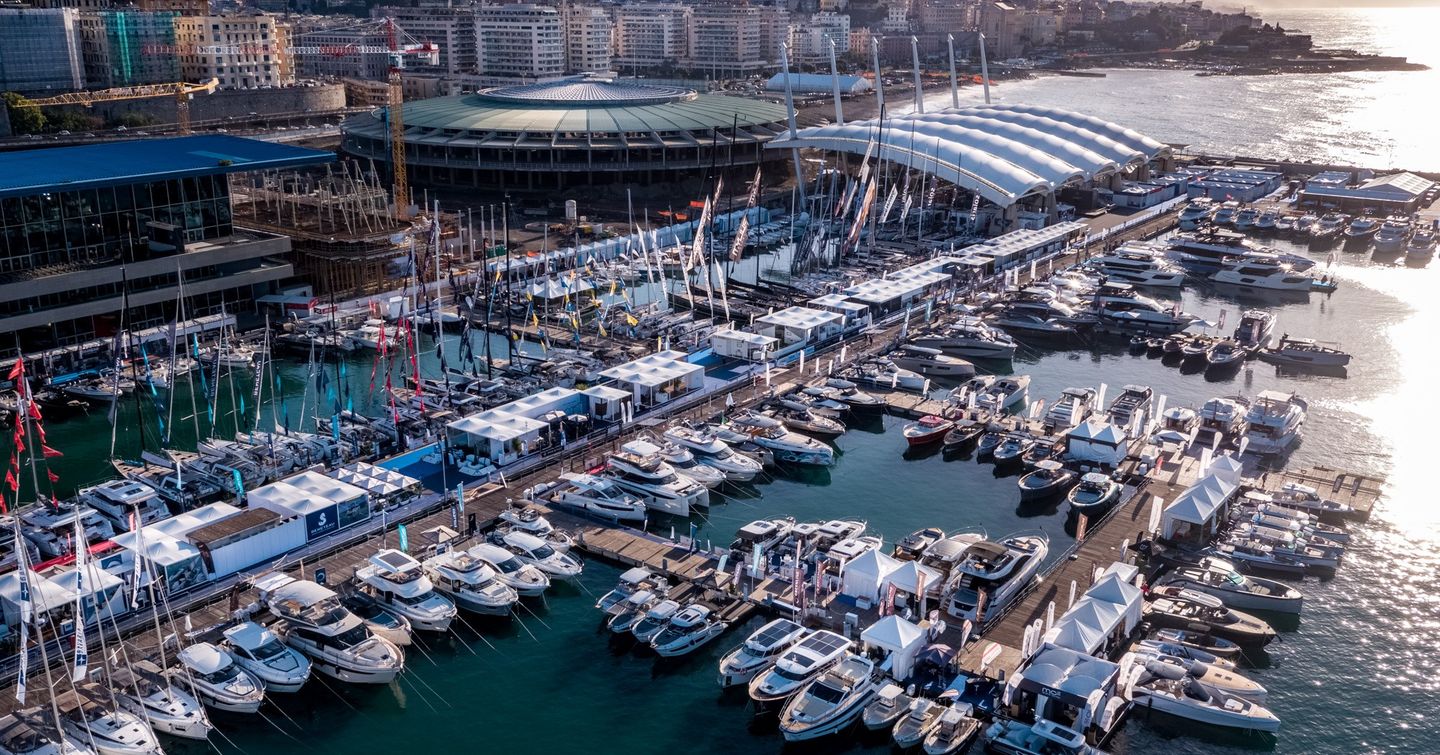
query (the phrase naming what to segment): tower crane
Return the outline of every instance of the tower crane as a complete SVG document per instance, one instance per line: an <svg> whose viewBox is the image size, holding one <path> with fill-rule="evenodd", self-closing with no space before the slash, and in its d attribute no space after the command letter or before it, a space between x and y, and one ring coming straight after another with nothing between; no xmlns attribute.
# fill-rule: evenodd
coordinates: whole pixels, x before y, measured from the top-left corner
<svg viewBox="0 0 1440 755"><path fill-rule="evenodd" d="M400 43L397 25L388 17L385 21L389 54L387 118L391 145L391 159L394 209L396 216L403 219L409 216L411 201L407 172L403 116L403 93L401 73L405 66L406 56L411 56L428 65L439 65L439 47L428 41L421 43Z"/></svg>
<svg viewBox="0 0 1440 755"><path fill-rule="evenodd" d="M186 134L190 133L190 118L189 101L196 93L210 94L218 88L218 79L213 78L200 84L181 82L114 88L102 90L74 92L31 101L36 107L74 105L90 107L97 103L142 99L170 96L175 98L178 133Z"/></svg>

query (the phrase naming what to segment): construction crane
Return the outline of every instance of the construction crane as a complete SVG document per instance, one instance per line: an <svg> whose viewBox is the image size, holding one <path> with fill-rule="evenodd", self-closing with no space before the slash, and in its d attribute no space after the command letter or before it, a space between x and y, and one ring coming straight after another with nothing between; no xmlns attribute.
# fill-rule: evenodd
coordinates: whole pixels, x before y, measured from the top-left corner
<svg viewBox="0 0 1440 755"><path fill-rule="evenodd" d="M142 99L170 96L175 98L178 131L181 135L190 133L190 118L189 101L196 94L202 93L207 94L214 92L219 86L218 79L213 78L202 84L182 82L124 87L101 90L76 92L30 101L35 105L43 107L50 106L76 105L90 107L97 103Z"/></svg>
<svg viewBox="0 0 1440 755"><path fill-rule="evenodd" d="M385 26L389 55L387 119L391 144L392 190L396 217L402 219L408 217L411 204L407 172L403 117L403 93L401 73L404 68L406 56L412 56L429 65L439 65L439 47L429 42L400 44L394 19L385 18Z"/></svg>

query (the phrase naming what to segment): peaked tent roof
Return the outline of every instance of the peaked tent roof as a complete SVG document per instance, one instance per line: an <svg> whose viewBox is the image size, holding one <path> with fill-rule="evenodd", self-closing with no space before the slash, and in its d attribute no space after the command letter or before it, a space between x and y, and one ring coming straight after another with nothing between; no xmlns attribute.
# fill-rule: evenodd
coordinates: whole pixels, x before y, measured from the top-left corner
<svg viewBox="0 0 1440 755"><path fill-rule="evenodd" d="M925 639L925 631L918 626L896 615L889 615L879 620L861 632L861 640L867 643L894 651L901 651L911 647Z"/></svg>

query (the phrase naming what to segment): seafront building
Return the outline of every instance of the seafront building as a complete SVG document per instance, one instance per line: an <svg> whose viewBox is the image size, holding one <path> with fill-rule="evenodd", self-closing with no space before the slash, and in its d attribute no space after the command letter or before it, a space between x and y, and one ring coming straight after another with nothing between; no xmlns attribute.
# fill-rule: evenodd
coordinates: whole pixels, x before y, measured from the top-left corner
<svg viewBox="0 0 1440 755"><path fill-rule="evenodd" d="M81 89L85 84L83 59L81 53L80 12L72 8L32 9L31 8L0 8L0 54L0 91L12 91L29 95L52 94Z"/></svg>
<svg viewBox="0 0 1440 755"><path fill-rule="evenodd" d="M284 256L291 250L289 237L237 230L233 225L228 177L232 174L321 164L334 159L330 153L221 135L207 135L0 153L0 342L8 355L18 346L25 352L86 343L113 335L125 314L124 328L132 330L162 326L174 320L183 278L186 317L226 313L243 316L255 313L256 299L276 291L279 283L294 274Z"/></svg>

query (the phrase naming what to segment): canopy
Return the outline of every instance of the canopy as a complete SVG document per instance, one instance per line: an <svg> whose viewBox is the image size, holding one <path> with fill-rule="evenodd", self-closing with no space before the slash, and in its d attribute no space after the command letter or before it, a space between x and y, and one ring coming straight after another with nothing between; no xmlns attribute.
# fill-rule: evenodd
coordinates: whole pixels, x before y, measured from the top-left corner
<svg viewBox="0 0 1440 755"><path fill-rule="evenodd" d="M1238 488L1237 484L1212 471L1180 494L1162 513L1161 533L1163 538L1173 538L1182 529L1181 524L1187 524L1203 530L1214 520L1222 506L1228 502Z"/></svg>
<svg viewBox="0 0 1440 755"><path fill-rule="evenodd" d="M863 643L890 652L891 676L899 681L909 676L914 663L914 658L926 643L926 632L918 626L893 614L882 618L863 631L860 636Z"/></svg>
<svg viewBox="0 0 1440 755"><path fill-rule="evenodd" d="M1232 454L1227 453L1214 459L1208 469L1207 473L1216 475L1229 482L1239 484L1243 476L1244 466L1242 462Z"/></svg>
<svg viewBox="0 0 1440 755"><path fill-rule="evenodd" d="M897 589L912 594L918 594L921 575L924 575L924 588L926 593L931 595L938 594L942 586L943 578L940 572L934 568L922 565L915 561L907 561L902 563L883 580L885 584L895 584Z"/></svg>
<svg viewBox="0 0 1440 755"><path fill-rule="evenodd" d="M846 564L843 570L841 590L842 594L856 598L863 598L873 601L877 598L885 578L901 566L901 562L872 548Z"/></svg>

